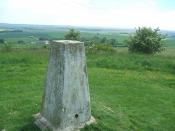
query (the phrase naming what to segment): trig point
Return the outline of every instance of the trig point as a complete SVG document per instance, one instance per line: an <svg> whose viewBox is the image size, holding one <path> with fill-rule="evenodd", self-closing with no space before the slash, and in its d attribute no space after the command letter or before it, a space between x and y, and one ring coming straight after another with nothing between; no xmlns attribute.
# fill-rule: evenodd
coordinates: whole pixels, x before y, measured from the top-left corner
<svg viewBox="0 0 175 131"><path fill-rule="evenodd" d="M86 68L85 51L84 44L83 42L67 40L59 40L57 41L51 41L51 48L47 74L45 84L45 88L42 103L41 112L36 115L36 119L35 124L43 131L47 130L58 131L75 131L87 124L90 124L96 121L91 115L90 98L88 80Z"/></svg>

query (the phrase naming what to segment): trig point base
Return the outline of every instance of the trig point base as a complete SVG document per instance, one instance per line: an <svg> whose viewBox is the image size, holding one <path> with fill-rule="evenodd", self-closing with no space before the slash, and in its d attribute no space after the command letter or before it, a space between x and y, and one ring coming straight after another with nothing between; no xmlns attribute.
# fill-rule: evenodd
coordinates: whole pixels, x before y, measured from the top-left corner
<svg viewBox="0 0 175 131"><path fill-rule="evenodd" d="M90 99L88 80L86 68L85 53L84 43L78 41L61 40L57 41L51 41L51 48L48 66L48 69L46 77L45 88L42 103L41 112L35 115L36 119L35 124L43 131L49 130L54 131L75 131L79 129L79 128L83 128L86 124L90 124L95 122L95 119L91 116Z"/></svg>

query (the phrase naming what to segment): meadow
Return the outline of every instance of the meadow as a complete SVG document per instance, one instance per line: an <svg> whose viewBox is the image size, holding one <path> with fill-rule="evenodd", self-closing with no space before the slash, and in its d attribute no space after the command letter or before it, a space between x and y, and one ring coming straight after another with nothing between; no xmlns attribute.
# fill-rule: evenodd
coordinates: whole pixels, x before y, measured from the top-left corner
<svg viewBox="0 0 175 131"><path fill-rule="evenodd" d="M92 125L85 127L82 131L175 131L175 47L175 32L163 32L164 34L168 34L165 40L165 50L160 53L149 55L129 53L126 47L115 47L115 51L107 50L100 50L92 51L87 48L87 62L91 101L92 115L97 119L97 124ZM0 25L0 29L19 29L24 32L0 32L0 39L4 39L10 46L6 49L2 43L0 45L0 124L0 131L4 129L7 131L40 131L35 125L33 115L39 112L40 109L44 86L45 75L47 68L49 53L49 48L46 46L38 43L39 38L56 39L63 39L65 32L69 28L61 27L43 26L9 25ZM130 30L126 30L88 29L80 28L82 38L88 40L99 38L99 40L104 38L117 40L120 45L125 45L125 39L134 31ZM24 41L24 44L19 44L19 41Z"/></svg>
<svg viewBox="0 0 175 131"><path fill-rule="evenodd" d="M159 54L152 55L134 54L128 53L127 48L118 48L117 51L112 53L108 52L87 53L87 60L89 81L90 87L91 99L92 115L97 119L97 124L88 126L81 131L117 131L115 130L124 131L138 130L145 131L152 131L156 130L161 131L175 131L175 68L175 49L166 48L165 51ZM14 49L8 52L4 51L0 51L0 121L0 130L5 129L8 131L40 131L34 124L33 114L37 114L40 110L41 100L43 92L45 73L47 69L48 57L49 49L37 48L35 49L28 48L24 49Z"/></svg>

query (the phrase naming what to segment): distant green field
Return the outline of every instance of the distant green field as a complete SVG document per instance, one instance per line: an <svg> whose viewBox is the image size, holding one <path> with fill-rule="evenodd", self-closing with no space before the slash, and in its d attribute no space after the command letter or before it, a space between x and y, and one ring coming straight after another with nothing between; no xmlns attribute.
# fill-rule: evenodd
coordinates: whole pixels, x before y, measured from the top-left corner
<svg viewBox="0 0 175 131"><path fill-rule="evenodd" d="M165 40L165 46L168 47L175 47L175 37L172 37Z"/></svg>
<svg viewBox="0 0 175 131"><path fill-rule="evenodd" d="M25 42L25 44L35 43L36 44L40 42L38 42L39 38L51 39L64 39L65 31L56 31L40 29L34 29L26 30L26 29L22 32L1 32L0 35L0 39L3 39L8 42L18 43L18 41L22 41L21 40ZM85 38L86 39L91 40L95 37L97 37L100 39L104 38L104 37L108 40L115 39L119 45L126 45L125 41L128 37L130 34L131 33L115 32L104 32L106 31L98 32L88 31L90 30L86 31L81 31L81 38ZM172 35L167 38L166 38L164 46L167 47L175 47L175 36L173 35Z"/></svg>
<svg viewBox="0 0 175 131"><path fill-rule="evenodd" d="M87 60L89 81L91 98L92 115L97 119L97 124L88 126L81 131L160 131L175 131L175 59L175 48L166 48L165 51L159 54L152 55L132 54L128 53L126 48L117 48L117 52L112 54L107 52L101 53L97 52L93 54L91 53L87 54ZM0 120L0 130L13 131L40 131L34 124L33 114L38 113L40 109L43 91L45 74L47 68L48 58L48 50L40 48L29 48L25 49L15 49L9 52L4 51L0 51Z"/></svg>
<svg viewBox="0 0 175 131"><path fill-rule="evenodd" d="M22 39L27 42L30 38L30 41L34 41L39 39L41 37L55 39L53 38L58 39L64 38L64 33L62 32L2 32L4 33L0 33L0 39L4 39L8 41L10 41L12 38L14 42L15 42Z"/></svg>
<svg viewBox="0 0 175 131"><path fill-rule="evenodd" d="M40 31L36 30L38 31L19 32L6 32L0 33L0 39L4 39L6 42L11 44L12 42L12 46L23 47L26 45L27 45L27 48L30 43L33 47L33 44L37 44L36 45L40 43L39 40L41 38L53 40L51 39L64 39L64 36L66 32L56 32ZM127 37L127 35L125 35L118 33L103 33L85 32L81 32L81 36L82 40L83 38L87 40L92 40L95 38L93 37L98 37L99 40L104 38L104 36L107 40L108 41L112 39L115 39L117 42L117 46L118 44L123 45L125 45L125 42L124 42ZM23 41L23 44L19 44L18 45L19 41ZM101 42L96 43L97 44Z"/></svg>

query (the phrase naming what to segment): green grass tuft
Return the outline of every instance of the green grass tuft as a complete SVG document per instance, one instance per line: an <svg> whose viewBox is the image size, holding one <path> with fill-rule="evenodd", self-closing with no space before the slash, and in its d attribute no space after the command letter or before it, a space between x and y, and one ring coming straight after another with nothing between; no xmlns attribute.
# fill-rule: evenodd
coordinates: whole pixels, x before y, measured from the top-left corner
<svg viewBox="0 0 175 131"><path fill-rule="evenodd" d="M160 54L153 55L131 54L126 51L126 49L117 49L117 52L111 54L107 53L100 54L96 53L95 54L91 53L87 54L87 60L89 81L91 98L92 115L97 119L97 123L86 127L82 131L129 131L141 130L142 131L152 131L156 130L161 131L175 131L175 69L175 49L167 49ZM48 60L48 49L40 48L35 49L14 49L9 52L0 52L0 115L0 130L5 129L8 131L40 131L33 123L34 121L32 115L40 111L41 100L43 92L44 81Z"/></svg>

